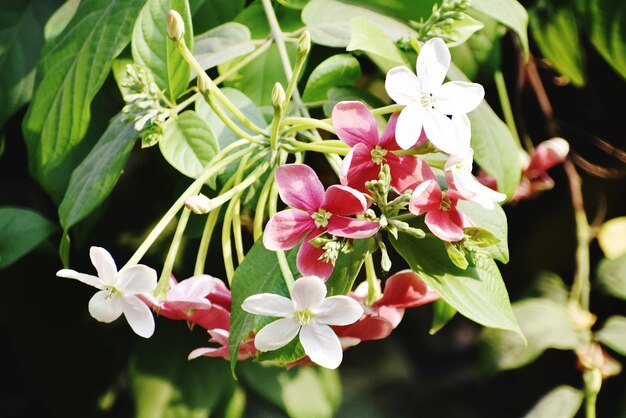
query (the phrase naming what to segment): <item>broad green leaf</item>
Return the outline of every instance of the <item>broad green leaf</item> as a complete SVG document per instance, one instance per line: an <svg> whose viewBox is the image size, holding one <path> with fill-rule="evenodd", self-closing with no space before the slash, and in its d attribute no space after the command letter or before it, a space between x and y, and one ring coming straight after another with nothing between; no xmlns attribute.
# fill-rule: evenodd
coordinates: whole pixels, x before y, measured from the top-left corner
<svg viewBox="0 0 626 418"><path fill-rule="evenodd" d="M255 392L264 399L285 411L290 418L321 418L334 416L341 402L341 384L338 371L321 368L296 367L289 370L247 362L240 366L241 379Z"/></svg>
<svg viewBox="0 0 626 418"><path fill-rule="evenodd" d="M595 339L621 355L626 356L626 317L617 315L610 317L599 331L595 335Z"/></svg>
<svg viewBox="0 0 626 418"><path fill-rule="evenodd" d="M258 0L253 2L238 14L234 21L245 25L250 29L253 39L265 39L270 33L270 29L266 15L261 1ZM300 11L282 6L278 4L274 4L274 10L280 25L282 32L293 32L302 28L303 24L300 18Z"/></svg>
<svg viewBox="0 0 626 418"><path fill-rule="evenodd" d="M194 111L188 110L179 115L175 118L169 119L165 127L163 137L159 142L159 147L165 159L175 168L180 172L185 175L192 178L197 178L201 173L208 162L217 154L219 146L209 125Z"/></svg>
<svg viewBox="0 0 626 418"><path fill-rule="evenodd" d="M592 43L604 58L622 77L626 79L626 8L623 0L590 0L588 4L590 16L590 38Z"/></svg>
<svg viewBox="0 0 626 418"><path fill-rule="evenodd" d="M194 56L205 71L206 70L216 66L232 59L252 52L255 48L251 40L250 30L245 26L241 24L233 22L228 22L198 36L194 40Z"/></svg>
<svg viewBox="0 0 626 418"><path fill-rule="evenodd" d="M490 259L484 258L475 266L469 266L463 270L454 265L449 258L444 245L439 239L432 237L416 239L401 232L397 240L390 237L391 243L414 271L437 293L460 313L470 319L485 326L512 331L522 334L510 304L507 291L499 271L494 261Z"/></svg>
<svg viewBox="0 0 626 418"><path fill-rule="evenodd" d="M598 236L597 237L599 245L607 258L612 259L617 258L626 253L626 241L624 238L626 235L626 216L621 216L623 217L613 218L603 223L598 232Z"/></svg>
<svg viewBox="0 0 626 418"><path fill-rule="evenodd" d="M346 295L352 289L354 282L360 271L366 256L372 244L372 239L364 239L353 241L354 248L349 254L341 253L339 255L332 273L326 283L328 291L328 296L341 295Z"/></svg>
<svg viewBox="0 0 626 418"><path fill-rule="evenodd" d="M506 214L500 206L494 205L494 210L488 210L473 202L461 200L458 204L459 210L473 221L474 225L484 228L493 233L499 242L492 246L480 249L491 257L504 263L508 263L509 259L508 240L508 231Z"/></svg>
<svg viewBox="0 0 626 418"><path fill-rule="evenodd" d="M538 357L547 349L552 348L564 350L571 350L577 348L579 344L579 339L567 312L566 306L559 304L547 299L537 298L529 298L513 304L513 308L521 329L527 341L527 347L517 338L509 333L489 329L485 331L486 342L494 364L498 369L502 370L518 368L530 363Z"/></svg>
<svg viewBox="0 0 626 418"><path fill-rule="evenodd" d="M0 269L10 265L42 243L56 229L55 225L34 211L13 207L0 207Z"/></svg>
<svg viewBox="0 0 626 418"><path fill-rule="evenodd" d="M612 295L626 300L626 254L623 255L615 259L604 259L599 263L598 270L598 280L599 284L603 290Z"/></svg>
<svg viewBox="0 0 626 418"><path fill-rule="evenodd" d="M47 191L57 200L61 198L75 164L76 152L87 131L91 117L90 105L108 75L112 61L128 44L133 23L145 0L83 0L65 30L44 47L37 69L35 93L24 122L23 129L28 147L30 168L32 173Z"/></svg>
<svg viewBox="0 0 626 418"><path fill-rule="evenodd" d="M276 253L265 248L260 238L250 250L243 261L236 270L232 282L232 306L231 310L229 346L231 370L233 374L237 363L237 355L241 342L254 328L257 315L249 314L241 309L241 305L246 298L252 295L262 293L274 293L287 296L288 292L278 261ZM286 254L287 259L294 277L298 274L295 262L297 251L297 247Z"/></svg>
<svg viewBox="0 0 626 418"><path fill-rule="evenodd" d="M363 102L372 108L380 107L384 106L384 102L380 98L365 90L355 87L331 87L327 93L328 101L323 106L324 113L327 117L331 117L332 110L337 102L348 100L358 100Z"/></svg>
<svg viewBox="0 0 626 418"><path fill-rule="evenodd" d="M299 340L299 336L296 336L287 344L279 349L266 352L259 352L257 356L256 360L261 362L268 361L274 364L282 365L294 362L301 359L306 355L302 346ZM257 320L255 323L255 331L258 332L266 325L274 320L262 321Z"/></svg>
<svg viewBox="0 0 626 418"><path fill-rule="evenodd" d="M403 57L391 39L389 38L381 27L365 18L361 17L355 17L350 22L351 36L350 41L345 50L350 51L359 50L365 52L370 59L384 72L388 72L391 68L407 64Z"/></svg>
<svg viewBox="0 0 626 418"><path fill-rule="evenodd" d="M529 52L527 31L528 21L528 15L525 8L516 0L472 0L471 7L480 12L495 19L515 32L519 39L523 49L525 58L527 59Z"/></svg>
<svg viewBox="0 0 626 418"><path fill-rule="evenodd" d="M574 86L581 87L585 84L585 75L584 71L585 53L580 38L578 19L571 4L554 4L547 2L536 6L529 10L530 17L529 21L531 32L542 54L559 73L569 80Z"/></svg>
<svg viewBox="0 0 626 418"><path fill-rule="evenodd" d="M0 127L2 127L8 118L22 106L30 100L35 80L35 70L40 51L44 42L43 27L48 18L53 12L60 2L45 0L26 0L18 2L2 2L0 13L0 102Z"/></svg>
<svg viewBox="0 0 626 418"><path fill-rule="evenodd" d="M464 43L475 33L483 29L484 24L478 20L462 12L459 19L455 20L451 28L444 31L442 31L442 35L446 35L449 39L447 42L448 47L453 47Z"/></svg>
<svg viewBox="0 0 626 418"><path fill-rule="evenodd" d="M130 386L133 394L136 418L205 418L209 416L216 416L216 410L221 402L230 397L234 389L234 384L229 372L227 363L218 358L202 358L191 361L186 360L188 353L202 343L193 338L182 323L163 323L158 325L156 334L148 341L141 341L135 349L131 357L129 367Z"/></svg>
<svg viewBox="0 0 626 418"><path fill-rule="evenodd" d="M535 280L533 284L533 288L540 297L551 300L559 304L564 305L567 303L569 296L569 291L562 278L553 272L541 272Z"/></svg>
<svg viewBox="0 0 626 418"><path fill-rule="evenodd" d="M429 331L429 334L433 335L443 328L456 314L457 310L449 304L442 299L437 299L433 304L433 318L431 328Z"/></svg>
<svg viewBox="0 0 626 418"><path fill-rule="evenodd" d="M481 30L475 33L464 43L450 49L452 60L457 67L470 79L476 82L490 83L493 82L493 75L495 70L500 68L501 54L500 40L502 35L501 32L501 26L493 19L479 12L473 11L472 14L485 25Z"/></svg>
<svg viewBox="0 0 626 418"><path fill-rule="evenodd" d="M542 397L524 417L525 418L574 418L579 410L584 398L583 392L567 385L563 385L557 387Z"/></svg>
<svg viewBox="0 0 626 418"><path fill-rule="evenodd" d="M332 56L321 63L314 69L308 79L303 95L303 100L306 102L322 101L326 99L328 90L333 87L342 86L352 86L361 75L361 69L358 60L349 54L338 54Z"/></svg>
<svg viewBox="0 0 626 418"><path fill-rule="evenodd" d="M190 67L177 49L174 42L168 38L166 27L166 16L169 10L173 9L179 12L183 19L185 26L184 40L188 48L192 51L193 32L189 7L187 0L148 0L138 17L133 29L131 46L133 59L137 64L142 65L150 69L158 86L165 91L165 95L174 101L186 90L190 79Z"/></svg>
<svg viewBox="0 0 626 418"><path fill-rule="evenodd" d="M124 122L125 115L120 114L113 120L96 145L81 164L74 170L64 197L59 206L59 216L61 225L66 231L87 216L101 204L111 192L121 174L139 133L133 129L133 124Z"/></svg>
<svg viewBox="0 0 626 418"><path fill-rule="evenodd" d="M47 21L44 28L44 39L49 42L60 34L75 15L81 0L66 0L54 13Z"/></svg>
<svg viewBox="0 0 626 418"><path fill-rule="evenodd" d="M221 24L232 21L243 9L245 4L245 0L189 0L193 22L194 31L197 33L202 33Z"/></svg>
<svg viewBox="0 0 626 418"><path fill-rule="evenodd" d="M405 38L410 35L417 36L416 32L408 26L394 19L361 6L346 4L336 0L311 0L302 11L302 19L311 35L312 42L331 47L346 47L351 41L351 19L358 17L362 18L381 28L393 42Z"/></svg>

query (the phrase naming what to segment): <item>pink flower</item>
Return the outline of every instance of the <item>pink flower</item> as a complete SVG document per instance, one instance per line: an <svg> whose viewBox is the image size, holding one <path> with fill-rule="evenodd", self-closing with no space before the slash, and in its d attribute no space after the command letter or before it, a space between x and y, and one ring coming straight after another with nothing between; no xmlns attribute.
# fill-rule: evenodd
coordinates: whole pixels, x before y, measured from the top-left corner
<svg viewBox="0 0 626 418"><path fill-rule="evenodd" d="M450 242L458 241L462 239L464 234L462 229L467 223L463 215L456 208L457 202L461 197L457 191L451 187L445 192L442 191L436 180L427 180L417 186L413 192L409 207L410 212L417 216L426 213L425 222L433 234L442 240Z"/></svg>
<svg viewBox="0 0 626 418"><path fill-rule="evenodd" d="M191 360L202 356L211 357L221 357L227 360L230 360L229 349L229 332L223 329L211 329L207 331L211 337L208 342L216 343L220 346L216 347L206 347L195 349L188 355L188 359ZM238 360L245 360L255 355L257 351L254 345L254 340L251 338L244 341L240 344L238 355Z"/></svg>
<svg viewBox="0 0 626 418"><path fill-rule="evenodd" d="M413 187L427 176L429 171L428 165L416 156L404 155L396 155L390 151L400 150L395 138L395 133L398 114L393 114L389 120L387 127L381 138L379 138L375 119L369 111L361 102L353 101L338 102L332 113L332 120L338 136L341 140L352 148L343 161L341 168L341 184L353 187L362 192L366 192L365 182L378 179L381 165L385 163L389 165L391 176L391 186L398 194Z"/></svg>
<svg viewBox="0 0 626 418"><path fill-rule="evenodd" d="M324 232L339 237L357 239L361 239L373 236L381 226L376 222L356 219L347 216L364 213L367 208L367 203L363 194L349 187L341 185L333 185L325 191L315 172L308 166L301 164L289 164L277 168L275 175L281 199L293 208L282 211L274 215L267 224L263 236L263 242L266 248L272 250L287 250L293 248L300 240L306 236L298 252L297 259L297 266L302 275L314 275L326 280L333 270L333 265L323 260L324 249L314 247L309 241Z"/></svg>

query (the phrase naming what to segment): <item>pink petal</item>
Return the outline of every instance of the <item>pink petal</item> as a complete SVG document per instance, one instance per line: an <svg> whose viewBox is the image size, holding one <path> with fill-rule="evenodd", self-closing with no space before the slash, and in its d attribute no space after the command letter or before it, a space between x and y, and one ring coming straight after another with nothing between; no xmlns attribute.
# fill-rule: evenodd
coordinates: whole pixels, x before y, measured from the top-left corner
<svg viewBox="0 0 626 418"><path fill-rule="evenodd" d="M561 138L553 138L539 144L532 153L530 162L528 167L526 170L526 175L530 178L538 177L541 174L554 166L563 162L567 156L569 149L569 143Z"/></svg>
<svg viewBox="0 0 626 418"><path fill-rule="evenodd" d="M336 104L332 112L332 122L337 134L338 138L348 145L353 146L357 144L364 143L374 147L378 142L378 134L376 122L374 118L365 105L357 101L344 101Z"/></svg>
<svg viewBox="0 0 626 418"><path fill-rule="evenodd" d="M270 219L266 225L263 235L263 243L266 248L273 251L292 249L304 236L308 232L315 229L315 223L310 214L298 209L288 209L277 213Z"/></svg>
<svg viewBox="0 0 626 418"><path fill-rule="evenodd" d="M317 276L324 280L326 280L331 274L334 267L332 264L319 259L324 254L324 250L314 247L305 238L298 252L296 261L297 267L301 274L305 276ZM316 234L312 232L311 237L316 236Z"/></svg>
<svg viewBox="0 0 626 418"><path fill-rule="evenodd" d="M355 338L361 341L376 340L383 339L389 336L393 329L391 323L384 318L377 316L367 316L357 322L348 326L338 326L332 327L340 338L344 337Z"/></svg>
<svg viewBox="0 0 626 418"><path fill-rule="evenodd" d="M201 275L193 276L180 282L174 286L170 287L170 291L168 293L168 300L181 300L193 298L204 298L212 292L216 288L218 279L216 279L209 275L203 274Z"/></svg>
<svg viewBox="0 0 626 418"><path fill-rule="evenodd" d="M396 141L395 136L397 122L400 112L395 112L390 117L386 128L378 144L382 148L389 150L396 150L400 149Z"/></svg>
<svg viewBox="0 0 626 418"><path fill-rule="evenodd" d="M421 280L417 274L410 270L403 270L389 277L386 282L383 297L375 302L375 306L384 306L396 308L408 308L420 306L433 301L440 297L431 291L423 280Z"/></svg>
<svg viewBox="0 0 626 418"><path fill-rule="evenodd" d="M460 241L463 237L463 229L462 231L463 220L458 211L454 210L445 211L443 210L430 210L426 215L425 222L433 234L444 241L453 242Z"/></svg>
<svg viewBox="0 0 626 418"><path fill-rule="evenodd" d="M213 329L217 328L224 329L229 329L230 312L218 305L213 304L211 309L195 311L191 316L185 319L195 324L196 324L205 329Z"/></svg>
<svg viewBox="0 0 626 418"><path fill-rule="evenodd" d="M313 169L306 165L302 164L288 164L276 168L275 173L276 183L277 181L280 196L283 202L295 208L304 210L312 214L320 207L324 198L324 188Z"/></svg>
<svg viewBox="0 0 626 418"><path fill-rule="evenodd" d="M428 180L434 180L436 177L429 165L418 157L409 155L396 155L391 153L387 155L387 163L390 169L390 173L392 178L391 183L392 188L399 194L403 193L406 189L414 189L418 184Z"/></svg>
<svg viewBox="0 0 626 418"><path fill-rule="evenodd" d="M442 192L436 180L426 180L418 185L414 190L409 205L409 211L417 216L432 210L438 210L442 199Z"/></svg>
<svg viewBox="0 0 626 418"><path fill-rule="evenodd" d="M378 179L380 171L380 166L374 163L371 156L371 148L364 144L357 144L352 149L342 164L342 184L353 188L361 192L367 192L365 182Z"/></svg>
<svg viewBox="0 0 626 418"><path fill-rule="evenodd" d="M387 320L391 324L394 329L398 326L402 319L404 315L405 310L403 309L384 306L380 306L378 309L378 315Z"/></svg>
<svg viewBox="0 0 626 418"><path fill-rule="evenodd" d="M351 218L340 216L332 216L329 221L328 228L328 232L333 235L344 238L359 239L369 238L377 233L380 227L380 223L376 222Z"/></svg>
<svg viewBox="0 0 626 418"><path fill-rule="evenodd" d="M335 215L350 215L364 213L368 206L367 201L362 193L350 187L341 185L334 185L329 187L326 193L324 201L321 208Z"/></svg>

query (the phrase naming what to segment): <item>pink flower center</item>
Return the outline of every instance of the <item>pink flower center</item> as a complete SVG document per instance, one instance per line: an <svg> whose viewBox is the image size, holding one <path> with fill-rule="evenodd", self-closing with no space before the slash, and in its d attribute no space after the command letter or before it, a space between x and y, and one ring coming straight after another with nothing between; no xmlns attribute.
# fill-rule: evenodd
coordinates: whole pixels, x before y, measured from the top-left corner
<svg viewBox="0 0 626 418"><path fill-rule="evenodd" d="M377 145L376 147L371 150L371 156L372 160L376 165L380 165L385 161L385 157L388 151L388 150L384 149Z"/></svg>
<svg viewBox="0 0 626 418"><path fill-rule="evenodd" d="M442 198L440 205L440 210L448 211L452 209L453 205L450 199L447 197L444 195Z"/></svg>
<svg viewBox="0 0 626 418"><path fill-rule="evenodd" d="M329 212L323 209L320 209L313 214L311 216L315 223L316 227L327 227L329 218L333 215Z"/></svg>

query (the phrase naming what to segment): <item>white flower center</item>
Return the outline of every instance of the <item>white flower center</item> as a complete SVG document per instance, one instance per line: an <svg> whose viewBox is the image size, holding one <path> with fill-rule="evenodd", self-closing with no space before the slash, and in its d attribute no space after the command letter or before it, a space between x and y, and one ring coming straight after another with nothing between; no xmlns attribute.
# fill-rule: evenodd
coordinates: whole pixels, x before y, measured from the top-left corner
<svg viewBox="0 0 626 418"><path fill-rule="evenodd" d="M105 299L109 299L113 297L115 295L120 293L122 293L113 286L111 285L105 287L106 292Z"/></svg>
<svg viewBox="0 0 626 418"><path fill-rule="evenodd" d="M429 108L433 108L435 103L435 100L431 93L427 92L422 92L422 94L420 102L423 107L428 109Z"/></svg>
<svg viewBox="0 0 626 418"><path fill-rule="evenodd" d="M322 209L317 210L314 214L310 216L312 217L315 223L316 227L327 227L329 218L330 218L332 214Z"/></svg>
<svg viewBox="0 0 626 418"><path fill-rule="evenodd" d="M305 326L310 324L313 318L313 314L307 309L303 309L295 312L294 317L302 326Z"/></svg>

